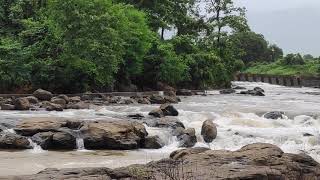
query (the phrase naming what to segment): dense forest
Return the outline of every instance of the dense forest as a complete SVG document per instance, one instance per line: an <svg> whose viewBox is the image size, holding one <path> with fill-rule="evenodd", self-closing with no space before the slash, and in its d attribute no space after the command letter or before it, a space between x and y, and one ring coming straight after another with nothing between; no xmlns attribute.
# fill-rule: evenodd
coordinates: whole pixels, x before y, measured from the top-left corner
<svg viewBox="0 0 320 180"><path fill-rule="evenodd" d="M280 47L268 44L264 37L251 31L247 23L244 8L236 7L232 0L164 0L160 1L128 0L0 0L0 93L17 92L27 92L38 88L42 88L59 93L117 91L130 91L156 89L159 82L181 88L200 89L217 88L230 86L234 73L255 62L273 62L284 56Z"/></svg>

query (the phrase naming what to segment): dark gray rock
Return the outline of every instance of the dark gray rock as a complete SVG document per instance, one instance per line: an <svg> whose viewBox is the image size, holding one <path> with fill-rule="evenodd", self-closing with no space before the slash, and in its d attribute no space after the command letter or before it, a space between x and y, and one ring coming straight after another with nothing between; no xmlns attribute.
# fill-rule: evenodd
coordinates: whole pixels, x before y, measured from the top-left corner
<svg viewBox="0 0 320 180"><path fill-rule="evenodd" d="M263 92L264 94L265 90L260 87L255 87L253 90L261 92Z"/></svg>
<svg viewBox="0 0 320 180"><path fill-rule="evenodd" d="M273 112L269 112L263 115L264 118L269 119L283 119L284 117L284 112L275 111Z"/></svg>
<svg viewBox="0 0 320 180"><path fill-rule="evenodd" d="M162 104L166 103L166 101L163 96L157 95L153 95L151 96L150 97L150 102L153 104Z"/></svg>
<svg viewBox="0 0 320 180"><path fill-rule="evenodd" d="M231 94L236 93L236 90L232 89L223 89L225 90L221 90L220 93L221 94Z"/></svg>
<svg viewBox="0 0 320 180"><path fill-rule="evenodd" d="M166 116L178 116L179 114L177 110L172 105L168 104L164 104L160 106L160 108L162 111L165 117Z"/></svg>
<svg viewBox="0 0 320 180"><path fill-rule="evenodd" d="M176 92L177 96L192 96L193 94L191 90L184 89L180 89Z"/></svg>
<svg viewBox="0 0 320 180"><path fill-rule="evenodd" d="M194 128L190 128L185 130L184 129L183 133L178 136L177 137L179 141L179 147L193 147L197 142L197 138L195 134L195 130Z"/></svg>
<svg viewBox="0 0 320 180"><path fill-rule="evenodd" d="M159 149L163 147L164 145L164 144L160 138L158 137L160 136L149 136L145 138L143 148L148 149Z"/></svg>

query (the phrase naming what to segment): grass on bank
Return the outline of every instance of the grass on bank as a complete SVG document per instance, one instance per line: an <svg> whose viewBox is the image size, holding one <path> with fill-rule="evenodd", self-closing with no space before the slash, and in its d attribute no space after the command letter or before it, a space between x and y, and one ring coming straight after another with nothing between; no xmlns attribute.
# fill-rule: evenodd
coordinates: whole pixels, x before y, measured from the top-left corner
<svg viewBox="0 0 320 180"><path fill-rule="evenodd" d="M257 74L276 75L292 75L311 76L319 76L320 74L320 62L316 61L308 61L303 65L285 65L279 61L276 62L267 64L263 63L259 63L252 66L243 71L245 73Z"/></svg>

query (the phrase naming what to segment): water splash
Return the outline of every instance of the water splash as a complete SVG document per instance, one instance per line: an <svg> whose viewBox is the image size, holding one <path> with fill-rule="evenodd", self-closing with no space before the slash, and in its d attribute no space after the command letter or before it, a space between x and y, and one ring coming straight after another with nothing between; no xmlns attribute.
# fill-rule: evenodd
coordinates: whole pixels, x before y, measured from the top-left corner
<svg viewBox="0 0 320 180"><path fill-rule="evenodd" d="M35 154L47 152L41 148L41 146L34 142L29 138L28 139L28 140L32 148L31 153L35 153Z"/></svg>

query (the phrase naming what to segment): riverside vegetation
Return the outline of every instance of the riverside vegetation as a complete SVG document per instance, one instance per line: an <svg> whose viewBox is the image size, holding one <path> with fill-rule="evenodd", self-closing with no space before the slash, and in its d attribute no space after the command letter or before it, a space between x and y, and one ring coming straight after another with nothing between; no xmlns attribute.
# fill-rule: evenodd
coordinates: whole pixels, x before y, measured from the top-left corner
<svg viewBox="0 0 320 180"><path fill-rule="evenodd" d="M198 2L194 0L157 1L115 0L68 0L64 1L54 0L0 0L0 93L26 93L41 88L58 93L68 93L112 91L129 91L157 89L156 83L161 81L175 87L180 87L197 89L226 87L230 85L234 73L243 67L246 54L250 53L248 49L242 46L243 39L265 41L263 36L251 32L247 24L244 8L235 7L232 0ZM256 55L269 57L271 49L278 46L264 44L268 50L267 52L257 51ZM199 4L207 10L204 16Z"/></svg>

